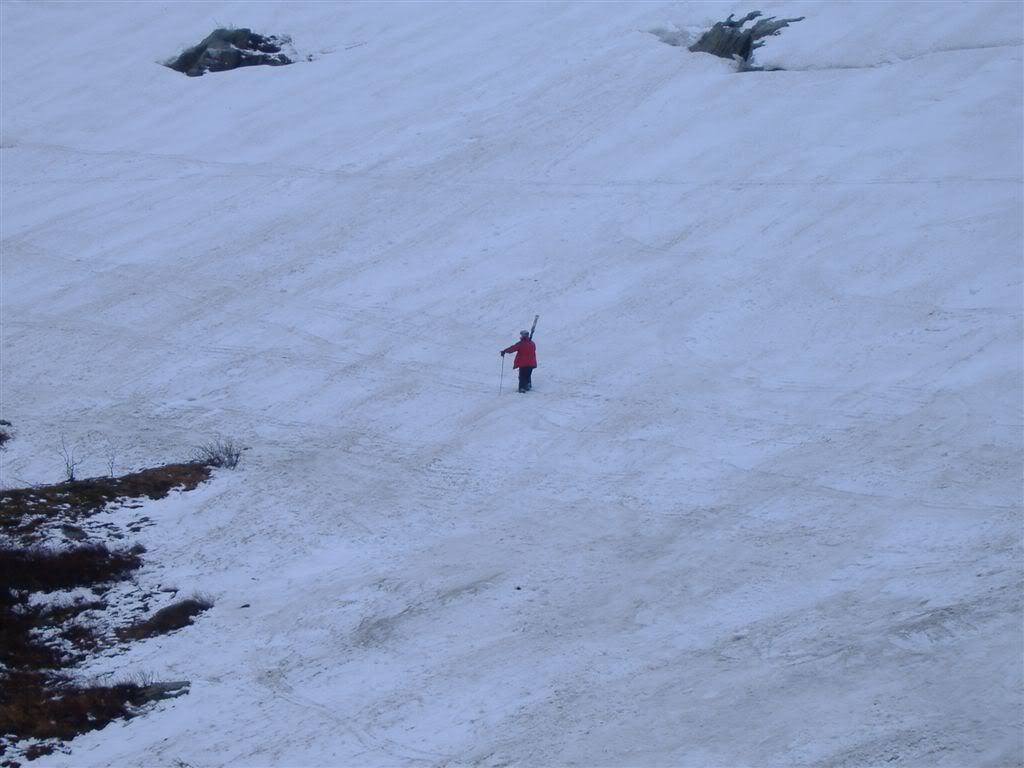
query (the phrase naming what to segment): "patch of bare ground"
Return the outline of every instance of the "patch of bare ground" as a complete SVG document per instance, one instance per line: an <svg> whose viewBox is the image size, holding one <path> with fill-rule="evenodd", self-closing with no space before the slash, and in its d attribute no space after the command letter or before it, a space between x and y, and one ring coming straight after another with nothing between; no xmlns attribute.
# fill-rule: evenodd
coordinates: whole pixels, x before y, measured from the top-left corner
<svg viewBox="0 0 1024 768"><path fill-rule="evenodd" d="M65 741L117 719L135 717L147 703L187 692L187 681L156 683L142 679L106 685L84 684L74 676L75 666L112 643L110 633L96 631L94 622L82 621L84 615L95 616L109 607L97 596L113 583L130 579L142 562L142 546L111 548L104 541L93 541L77 524L113 505L140 498L159 499L176 489L191 490L210 477L210 467L197 462L152 468L122 476L71 481L47 486L0 491L0 767L11 768L55 751ZM115 633L123 643L191 624L193 616L211 606L209 601L193 598ZM55 592L90 587L92 596L53 600ZM76 532L57 546L42 543L54 529Z"/></svg>
<svg viewBox="0 0 1024 768"><path fill-rule="evenodd" d="M93 515L113 504L139 498L160 499L166 497L172 490L191 491L210 477L211 466L201 463L181 463L146 469L119 477L103 477L69 481L52 485L19 489L0 490L0 532L25 540L34 541L40 538L37 533L43 524L56 518L64 525L69 526Z"/></svg>
<svg viewBox="0 0 1024 768"><path fill-rule="evenodd" d="M152 617L124 628L117 630L117 636L122 639L142 639L168 633L192 624L193 617L212 607L212 601L204 598L190 598L170 605L156 612Z"/></svg>

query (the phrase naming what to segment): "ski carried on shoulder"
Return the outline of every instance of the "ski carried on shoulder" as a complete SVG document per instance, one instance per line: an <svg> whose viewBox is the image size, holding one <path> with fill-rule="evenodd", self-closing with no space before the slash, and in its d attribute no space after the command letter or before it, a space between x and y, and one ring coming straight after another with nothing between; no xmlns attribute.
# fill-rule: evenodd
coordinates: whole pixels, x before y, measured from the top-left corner
<svg viewBox="0 0 1024 768"><path fill-rule="evenodd" d="M500 351L502 358L502 367L499 382L499 395L502 391L504 374L504 356L512 351L516 351L515 367L519 368L519 393L524 393L532 390L532 373L536 365L535 346L532 341L540 315L536 313L529 331L524 330L520 332L520 338L518 342L510 347Z"/></svg>

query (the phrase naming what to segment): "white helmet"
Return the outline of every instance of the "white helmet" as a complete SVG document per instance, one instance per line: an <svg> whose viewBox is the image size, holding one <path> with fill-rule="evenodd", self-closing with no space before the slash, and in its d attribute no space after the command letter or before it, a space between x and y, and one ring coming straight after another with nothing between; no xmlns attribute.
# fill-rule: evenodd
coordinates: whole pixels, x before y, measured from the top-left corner
<svg viewBox="0 0 1024 768"><path fill-rule="evenodd" d="M529 337L529 331L525 330L521 330L520 332L520 336L523 337Z"/></svg>

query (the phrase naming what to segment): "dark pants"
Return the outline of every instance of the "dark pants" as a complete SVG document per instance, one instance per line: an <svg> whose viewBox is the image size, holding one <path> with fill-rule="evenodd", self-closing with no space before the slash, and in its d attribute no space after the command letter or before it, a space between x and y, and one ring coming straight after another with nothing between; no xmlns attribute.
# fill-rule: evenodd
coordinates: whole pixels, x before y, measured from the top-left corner
<svg viewBox="0 0 1024 768"><path fill-rule="evenodd" d="M519 392L524 392L529 391L532 387L531 379L532 375L533 367L521 367L518 369L519 379Z"/></svg>

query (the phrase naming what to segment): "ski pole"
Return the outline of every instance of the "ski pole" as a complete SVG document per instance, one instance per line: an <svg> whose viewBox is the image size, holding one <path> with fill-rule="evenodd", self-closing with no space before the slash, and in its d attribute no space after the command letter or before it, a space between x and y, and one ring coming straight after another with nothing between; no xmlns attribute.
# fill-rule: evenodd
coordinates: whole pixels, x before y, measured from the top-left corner
<svg viewBox="0 0 1024 768"><path fill-rule="evenodd" d="M499 383L499 396L502 392L503 381L504 363L504 355L501 355L501 373Z"/></svg>

